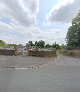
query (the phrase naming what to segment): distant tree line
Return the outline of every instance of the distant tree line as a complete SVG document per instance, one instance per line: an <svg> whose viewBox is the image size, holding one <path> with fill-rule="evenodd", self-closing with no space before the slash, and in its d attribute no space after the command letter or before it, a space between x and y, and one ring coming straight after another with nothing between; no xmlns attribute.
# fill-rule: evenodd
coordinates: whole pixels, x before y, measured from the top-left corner
<svg viewBox="0 0 80 92"><path fill-rule="evenodd" d="M63 47L56 43L56 42L51 45L50 44L46 44L45 41L41 40L39 41L35 41L35 43L34 43L31 41L28 42L28 44L32 45L30 46L35 46L39 48L50 48L61 49L61 47ZM2 40L0 40L0 46L18 46L15 44L8 44ZM18 45L22 46L24 45L20 44Z"/></svg>
<svg viewBox="0 0 80 92"><path fill-rule="evenodd" d="M58 44L56 44L56 42L51 45L50 44L46 44L45 41L41 40L39 41L35 41L35 43L34 43L31 41L27 42L32 46L36 46L40 48L51 48L60 49L62 47Z"/></svg>

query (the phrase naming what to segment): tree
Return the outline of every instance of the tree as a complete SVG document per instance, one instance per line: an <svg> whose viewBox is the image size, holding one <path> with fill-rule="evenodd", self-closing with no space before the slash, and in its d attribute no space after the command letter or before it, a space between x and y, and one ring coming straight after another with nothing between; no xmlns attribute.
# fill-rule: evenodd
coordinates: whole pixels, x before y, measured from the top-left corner
<svg viewBox="0 0 80 92"><path fill-rule="evenodd" d="M41 40L38 42L36 40L35 45L36 46L42 48L44 48L45 44L45 42Z"/></svg>
<svg viewBox="0 0 80 92"><path fill-rule="evenodd" d="M15 44L7 44L7 46L18 46Z"/></svg>
<svg viewBox="0 0 80 92"><path fill-rule="evenodd" d="M47 44L46 43L45 48L51 48L51 45Z"/></svg>
<svg viewBox="0 0 80 92"><path fill-rule="evenodd" d="M33 42L31 41L27 42L32 46L34 46Z"/></svg>
<svg viewBox="0 0 80 92"><path fill-rule="evenodd" d="M39 45L37 41L35 42L35 46L38 46Z"/></svg>
<svg viewBox="0 0 80 92"><path fill-rule="evenodd" d="M2 40L0 40L0 46L5 46L7 44Z"/></svg>
<svg viewBox="0 0 80 92"><path fill-rule="evenodd" d="M66 38L67 42L67 45L74 48L77 47L79 47L80 49L80 10L76 17L72 20L72 25L69 27Z"/></svg>
<svg viewBox="0 0 80 92"><path fill-rule="evenodd" d="M56 42L51 46L57 50L61 48L60 47L57 43L56 45Z"/></svg>
<svg viewBox="0 0 80 92"><path fill-rule="evenodd" d="M45 42L41 40L39 42L39 46L42 48L44 48L45 44Z"/></svg>

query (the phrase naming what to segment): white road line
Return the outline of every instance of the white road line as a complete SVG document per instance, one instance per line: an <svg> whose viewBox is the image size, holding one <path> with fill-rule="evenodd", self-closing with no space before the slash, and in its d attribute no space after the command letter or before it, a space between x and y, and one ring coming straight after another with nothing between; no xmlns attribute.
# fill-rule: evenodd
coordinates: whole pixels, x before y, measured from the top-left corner
<svg viewBox="0 0 80 92"><path fill-rule="evenodd" d="M52 64L56 62L56 58L55 57L53 61L48 61L48 63L46 64L34 65L35 66L23 67L21 68L16 66L12 66L4 67L0 67L0 69L2 68L9 69L7 68L12 69L18 69L27 70L25 69L29 70L33 69L37 69L50 65L48 64ZM4 58L0 59L3 60L3 61L7 59L11 58L13 57L6 57L8 58Z"/></svg>
<svg viewBox="0 0 80 92"><path fill-rule="evenodd" d="M53 63L55 63L57 59L58 58L55 58Z"/></svg>
<svg viewBox="0 0 80 92"><path fill-rule="evenodd" d="M28 71L28 68L15 68L16 70L20 69L19 70L23 69L21 70L26 70L27 69Z"/></svg>
<svg viewBox="0 0 80 92"><path fill-rule="evenodd" d="M12 57L4 57L1 59L0 60L4 60L3 61L8 59Z"/></svg>
<svg viewBox="0 0 80 92"><path fill-rule="evenodd" d="M43 65L39 65L40 69L42 66Z"/></svg>

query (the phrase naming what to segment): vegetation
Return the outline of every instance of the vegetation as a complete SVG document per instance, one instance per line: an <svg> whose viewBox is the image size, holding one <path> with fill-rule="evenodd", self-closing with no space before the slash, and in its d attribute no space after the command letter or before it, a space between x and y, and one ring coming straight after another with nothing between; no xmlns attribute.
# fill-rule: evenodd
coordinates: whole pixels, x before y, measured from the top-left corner
<svg viewBox="0 0 80 92"><path fill-rule="evenodd" d="M46 48L50 48L53 47L49 44L46 44L45 47Z"/></svg>
<svg viewBox="0 0 80 92"><path fill-rule="evenodd" d="M56 50L60 49L60 48L59 44L56 44L56 41L52 46L52 48L55 48Z"/></svg>
<svg viewBox="0 0 80 92"><path fill-rule="evenodd" d="M37 46L39 48L55 48L56 50L61 48L61 47L58 43L57 45L55 41L55 43L51 45L49 44L45 44L45 42L41 40L39 41L35 41L35 43L34 43L31 41L27 42L32 46Z"/></svg>
<svg viewBox="0 0 80 92"><path fill-rule="evenodd" d="M36 40L35 45L36 46L37 46L41 48L44 48L45 46L45 42L41 40L38 42Z"/></svg>
<svg viewBox="0 0 80 92"><path fill-rule="evenodd" d="M55 43L51 45L49 44L45 44L45 41L39 40L41 41L35 41L35 43L34 43L31 41L27 42L32 46L35 46L39 48L55 48L56 50L61 49L61 46L57 44L56 45L56 41ZM2 40L0 40L0 46L16 46L16 44L8 44ZM20 44L18 45L22 47L24 45Z"/></svg>
<svg viewBox="0 0 80 92"><path fill-rule="evenodd" d="M16 46L16 44L7 44L7 46Z"/></svg>
<svg viewBox="0 0 80 92"><path fill-rule="evenodd" d="M7 44L2 40L0 40L0 46L5 46Z"/></svg>
<svg viewBox="0 0 80 92"><path fill-rule="evenodd" d="M0 46L16 46L16 44L8 44L2 40L0 40Z"/></svg>
<svg viewBox="0 0 80 92"><path fill-rule="evenodd" d="M27 42L32 46L34 46L33 42L31 41Z"/></svg>
<svg viewBox="0 0 80 92"><path fill-rule="evenodd" d="M76 48L80 48L80 10L76 17L72 20L72 25L69 27L66 38L67 40L67 46L69 49Z"/></svg>

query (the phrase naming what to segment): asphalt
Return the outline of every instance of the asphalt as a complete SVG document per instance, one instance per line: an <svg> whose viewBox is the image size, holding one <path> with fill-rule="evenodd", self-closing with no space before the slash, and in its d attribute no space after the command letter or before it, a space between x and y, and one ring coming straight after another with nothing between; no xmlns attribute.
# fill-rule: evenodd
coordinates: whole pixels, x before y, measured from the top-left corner
<svg viewBox="0 0 80 92"><path fill-rule="evenodd" d="M4 68L4 67L0 69L0 92L80 92L80 59L69 57L63 56L59 56L51 62L45 66L33 69L21 68ZM9 57L8 60L16 60L21 57L19 57L14 59L14 57ZM39 62L40 58L39 59L35 57L36 58L32 61L37 60L39 60L36 62ZM46 58L42 60L44 61L48 60L46 59ZM28 65L32 65L35 63L31 63ZM33 57L31 59L31 56L29 60L31 60ZM51 59L49 58L49 60L53 60ZM47 63L46 61L45 65ZM1 59L2 55L0 58ZM6 60L5 61L6 63Z"/></svg>
<svg viewBox="0 0 80 92"><path fill-rule="evenodd" d="M54 60L55 58L41 57L37 57L25 56L27 57L21 56L0 56L0 68L29 68L27 69L33 68L37 68L48 65L49 64L53 62L54 62Z"/></svg>

